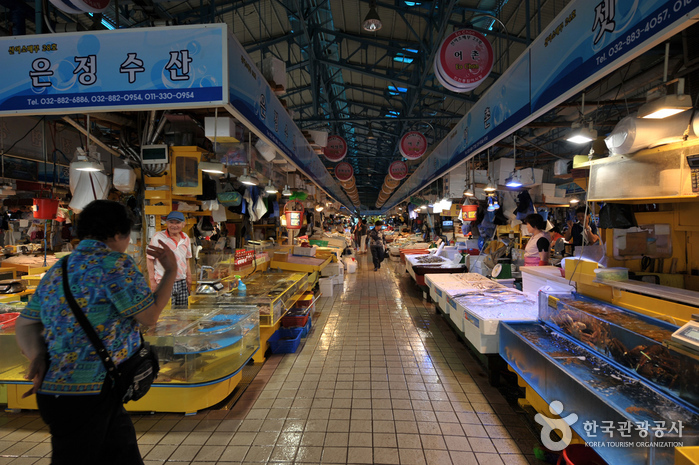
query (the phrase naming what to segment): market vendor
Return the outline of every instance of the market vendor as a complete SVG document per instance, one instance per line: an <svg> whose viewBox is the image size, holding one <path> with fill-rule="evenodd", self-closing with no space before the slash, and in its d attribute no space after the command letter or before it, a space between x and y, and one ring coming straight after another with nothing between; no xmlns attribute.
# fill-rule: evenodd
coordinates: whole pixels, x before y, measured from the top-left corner
<svg viewBox="0 0 699 465"><path fill-rule="evenodd" d="M173 251L177 260L177 273L175 282L172 289L172 305L187 305L192 283L192 276L189 261L192 257L190 237L182 231L185 225L185 218L182 212L172 211L166 218L166 230L155 233L150 242L150 246L155 246L161 242L167 244ZM164 275L164 269L158 260L149 255L147 259L147 266L151 289L155 290Z"/></svg>
<svg viewBox="0 0 699 465"><path fill-rule="evenodd" d="M586 208L582 206L576 209L576 216L577 222L575 223L571 220L567 221L568 228L565 234L565 240L572 243L575 247L584 245L593 245L599 242L599 237L597 227L591 220L591 216L589 212L586 214Z"/></svg>
<svg viewBox="0 0 699 465"><path fill-rule="evenodd" d="M525 217L524 222L527 226L531 234L531 237L526 245L524 257L525 259L525 266L547 266L549 263L549 253L551 241L550 235L545 231L546 227L546 222L540 214L530 214Z"/></svg>

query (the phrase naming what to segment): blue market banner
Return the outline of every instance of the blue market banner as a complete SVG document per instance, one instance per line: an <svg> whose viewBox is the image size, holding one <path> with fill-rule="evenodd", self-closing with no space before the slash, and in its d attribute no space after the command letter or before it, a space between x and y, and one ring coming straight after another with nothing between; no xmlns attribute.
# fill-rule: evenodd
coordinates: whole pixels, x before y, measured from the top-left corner
<svg viewBox="0 0 699 465"><path fill-rule="evenodd" d="M265 138L289 159L318 185L322 187L331 196L345 205L351 211L355 210L352 203L306 140L301 131L273 92L264 77L238 41L232 35L229 39L228 73L232 78L229 82L230 105L226 106L235 117L247 121L261 137Z"/></svg>
<svg viewBox="0 0 699 465"><path fill-rule="evenodd" d="M0 115L17 114L36 114L171 108L192 108L223 104L227 99L225 59L227 29L225 25L210 25L131 29L0 38L0 53L4 69L0 76Z"/></svg>
<svg viewBox="0 0 699 465"><path fill-rule="evenodd" d="M457 125L389 199L384 206L384 212L417 192L464 161L483 151L524 125L579 92L609 73L690 25L699 12L699 0L575 0L566 6L551 24L534 40L530 46L481 97Z"/></svg>
<svg viewBox="0 0 699 465"><path fill-rule="evenodd" d="M532 113L544 107L580 84L591 78L596 79L612 70L673 34L683 27L691 24L690 19L699 12L699 0L603 0L589 1L577 0L566 6L552 23L530 46L532 78Z"/></svg>

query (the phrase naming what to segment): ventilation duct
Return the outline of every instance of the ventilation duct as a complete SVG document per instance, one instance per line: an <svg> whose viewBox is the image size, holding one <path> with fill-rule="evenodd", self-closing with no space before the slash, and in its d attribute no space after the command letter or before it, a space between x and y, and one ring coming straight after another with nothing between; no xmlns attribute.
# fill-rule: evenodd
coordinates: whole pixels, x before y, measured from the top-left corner
<svg viewBox="0 0 699 465"><path fill-rule="evenodd" d="M620 155L634 153L640 150L670 143L682 141L684 133L688 126L692 111L685 111L674 116L663 119L655 120L632 117L622 118L606 139L605 143L612 154ZM699 130L699 116L695 115L690 136L695 136Z"/></svg>

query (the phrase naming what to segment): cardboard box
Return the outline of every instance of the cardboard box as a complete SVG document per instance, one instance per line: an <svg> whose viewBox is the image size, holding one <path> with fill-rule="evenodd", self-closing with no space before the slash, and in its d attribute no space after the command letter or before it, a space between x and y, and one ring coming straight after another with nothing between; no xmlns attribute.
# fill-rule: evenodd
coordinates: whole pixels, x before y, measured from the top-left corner
<svg viewBox="0 0 699 465"><path fill-rule="evenodd" d="M288 251L284 251L286 252L274 252L272 260L274 261L283 262L287 262L288 260L288 255L289 255Z"/></svg>

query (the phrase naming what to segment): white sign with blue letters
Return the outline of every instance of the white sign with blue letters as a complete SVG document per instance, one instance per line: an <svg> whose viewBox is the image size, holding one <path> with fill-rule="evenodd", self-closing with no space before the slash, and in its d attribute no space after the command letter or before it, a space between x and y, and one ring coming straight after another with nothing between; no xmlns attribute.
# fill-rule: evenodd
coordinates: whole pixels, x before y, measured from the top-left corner
<svg viewBox="0 0 699 465"><path fill-rule="evenodd" d="M205 107L227 101L227 69L222 64L226 62L227 30L224 24L132 29L0 38L0 53L4 69L0 74L0 114L36 114L168 108Z"/></svg>

